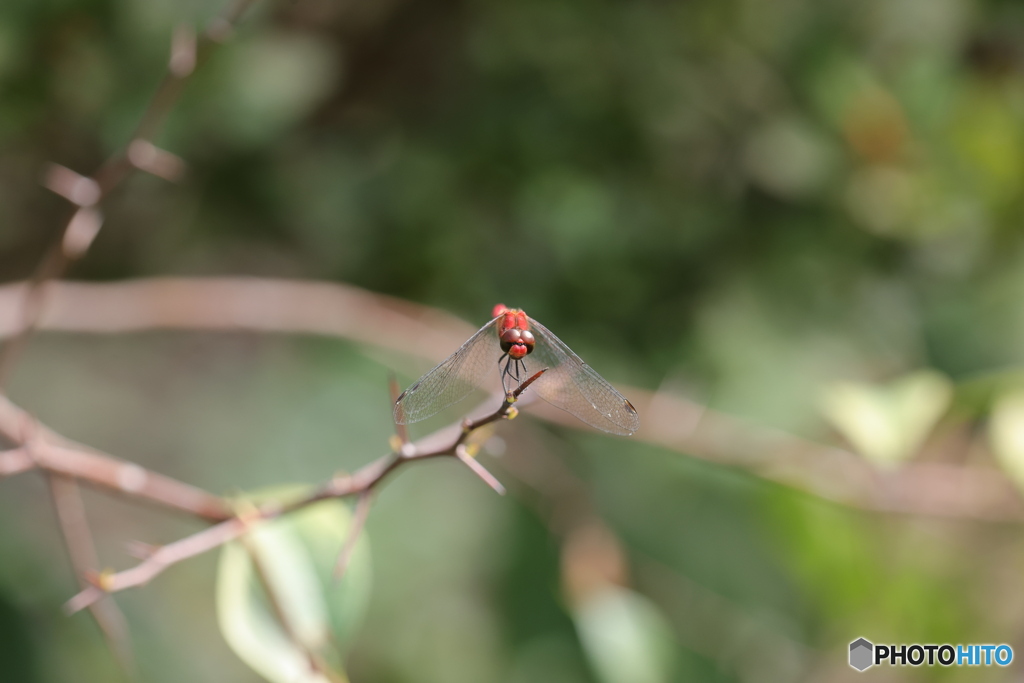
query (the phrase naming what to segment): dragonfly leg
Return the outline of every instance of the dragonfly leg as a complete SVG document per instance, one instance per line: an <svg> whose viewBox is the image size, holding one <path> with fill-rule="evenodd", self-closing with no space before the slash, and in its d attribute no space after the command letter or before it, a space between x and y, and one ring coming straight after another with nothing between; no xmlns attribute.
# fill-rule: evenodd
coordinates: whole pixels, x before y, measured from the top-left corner
<svg viewBox="0 0 1024 683"><path fill-rule="evenodd" d="M525 360L521 359L516 359L516 380L520 386L527 376Z"/></svg>
<svg viewBox="0 0 1024 683"><path fill-rule="evenodd" d="M505 354L498 361L500 365L502 360L505 360L505 364L501 374L501 379L503 390L507 395L509 391L506 379L511 376L510 367L512 360L513 359Z"/></svg>

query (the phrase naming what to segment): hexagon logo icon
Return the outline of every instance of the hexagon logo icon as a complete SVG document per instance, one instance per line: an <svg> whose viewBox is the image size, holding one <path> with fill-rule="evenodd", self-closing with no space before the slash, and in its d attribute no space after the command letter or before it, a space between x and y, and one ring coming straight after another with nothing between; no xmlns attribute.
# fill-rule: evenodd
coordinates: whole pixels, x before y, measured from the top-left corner
<svg viewBox="0 0 1024 683"><path fill-rule="evenodd" d="M859 638L849 644L849 665L855 669L862 672L873 665L873 644L864 638Z"/></svg>

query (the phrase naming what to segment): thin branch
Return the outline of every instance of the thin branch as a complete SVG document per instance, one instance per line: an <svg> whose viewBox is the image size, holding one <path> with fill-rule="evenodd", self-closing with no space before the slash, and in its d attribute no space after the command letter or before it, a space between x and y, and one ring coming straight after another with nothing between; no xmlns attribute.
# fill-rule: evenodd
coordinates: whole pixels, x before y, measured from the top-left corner
<svg viewBox="0 0 1024 683"><path fill-rule="evenodd" d="M3 451L0 451L0 478L11 476L34 469L36 465L28 453L26 449L20 447Z"/></svg>
<svg viewBox="0 0 1024 683"><path fill-rule="evenodd" d="M99 564L90 529L85 516L85 510L78 485L74 480L63 475L51 474L47 477L52 500L70 562L82 589L89 587L85 577L95 572ZM137 670L126 619L111 596L90 606L91 613L104 636L113 654L127 677L133 680L137 678Z"/></svg>
<svg viewBox="0 0 1024 683"><path fill-rule="evenodd" d="M506 490L499 480L480 464L464 445L460 445L455 450L456 457L499 495L506 495Z"/></svg>
<svg viewBox="0 0 1024 683"><path fill-rule="evenodd" d="M222 499L198 488L146 469L138 465L75 443L63 437L36 420L0 393L0 435L14 443L24 445L27 437L31 433L31 453L25 448L0 452L0 478L36 468L52 473L69 476L96 487L184 512L211 521L223 520L230 516L228 508Z"/></svg>
<svg viewBox="0 0 1024 683"><path fill-rule="evenodd" d="M138 565L128 570L114 574L101 574L93 578L90 586L79 593L66 604L65 608L70 614L88 607L109 593L114 593L129 587L144 585L168 567L181 561L204 553L239 537L246 529L246 523L242 519L232 518L173 543L160 547Z"/></svg>
<svg viewBox="0 0 1024 683"><path fill-rule="evenodd" d="M359 494L354 511L348 534L336 560L333 575L334 581L339 583L345 574L359 538L367 520L372 502L372 491L366 490Z"/></svg>
<svg viewBox="0 0 1024 683"><path fill-rule="evenodd" d="M533 380L540 376L541 371L508 394L495 412L479 420L465 423L451 442L436 449L427 448L441 437L451 434L452 429L446 429L410 445L400 453L389 453L366 465L351 475L337 476L309 494L287 503L272 503L261 506L242 517L236 517L162 547L134 567L117 573L100 575L94 583L67 602L65 608L70 614L88 607L105 595L145 584L174 564L204 553L240 537L254 524L271 520L322 501L371 491L385 479L392 471L405 464L430 458L449 456L454 457L457 450L474 430L513 414L515 403Z"/></svg>
<svg viewBox="0 0 1024 683"><path fill-rule="evenodd" d="M339 283L280 280L246 277L215 277L207 278L157 278L109 283L51 282L48 294L48 303L39 320L38 330L97 334L117 334L162 329L301 334L309 334L346 339L432 361L443 360L451 349L460 346L476 329L461 320L431 308ZM18 312L29 283L0 284L0 337L11 337L19 330Z"/></svg>

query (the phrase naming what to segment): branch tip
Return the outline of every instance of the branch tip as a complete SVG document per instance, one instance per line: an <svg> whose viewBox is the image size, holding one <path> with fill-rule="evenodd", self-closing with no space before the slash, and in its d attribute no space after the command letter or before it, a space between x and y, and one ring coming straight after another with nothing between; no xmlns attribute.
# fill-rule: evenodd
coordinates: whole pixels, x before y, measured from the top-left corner
<svg viewBox="0 0 1024 683"><path fill-rule="evenodd" d="M503 485L481 464L470 454L465 446L460 444L455 450L455 456L499 495L505 495L507 491Z"/></svg>
<svg viewBox="0 0 1024 683"><path fill-rule="evenodd" d="M190 25L181 23L173 32L171 44L171 53L168 65L169 72L178 79L186 78L194 71L197 60L196 30Z"/></svg>

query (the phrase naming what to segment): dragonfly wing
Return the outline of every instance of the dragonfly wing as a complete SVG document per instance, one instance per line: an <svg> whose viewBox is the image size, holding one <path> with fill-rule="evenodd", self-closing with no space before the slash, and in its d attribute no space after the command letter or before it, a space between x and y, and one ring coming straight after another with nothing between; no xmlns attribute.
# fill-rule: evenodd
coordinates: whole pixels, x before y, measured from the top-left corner
<svg viewBox="0 0 1024 683"><path fill-rule="evenodd" d="M547 367L547 371L531 387L544 399L553 405L568 412L594 427L607 432L626 435L634 433L639 427L638 415L632 404L543 325L530 318L531 327L537 340L534 350L526 359L529 374Z"/></svg>
<svg viewBox="0 0 1024 683"><path fill-rule="evenodd" d="M447 359L425 374L399 397L394 406L394 417L397 424L408 424L426 419L462 400L483 382L489 370L498 378L499 372L497 363L501 353L495 326L499 318L496 317L480 329L461 347Z"/></svg>

